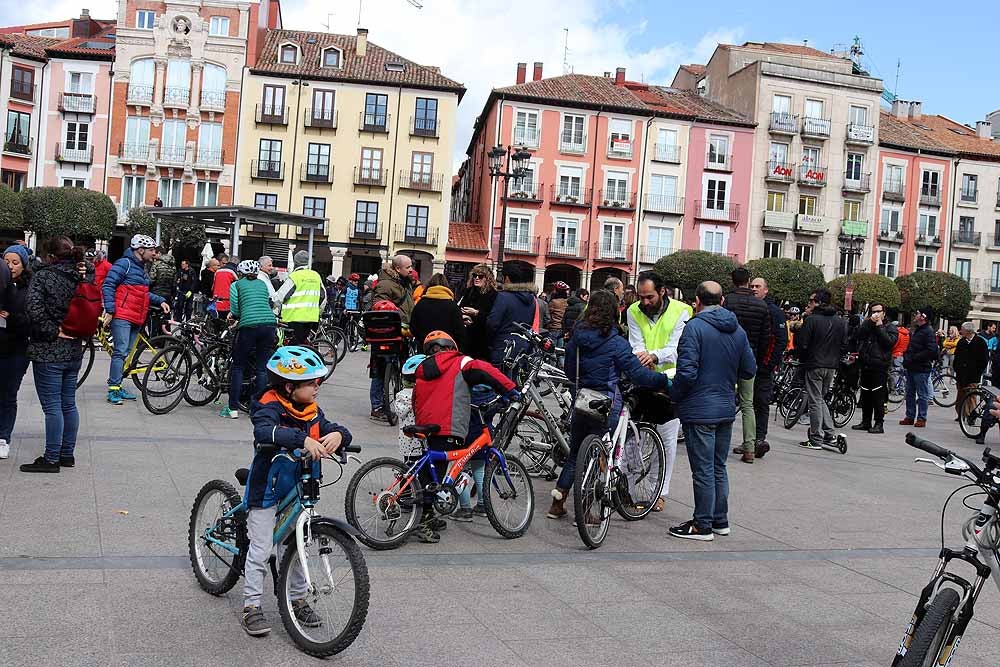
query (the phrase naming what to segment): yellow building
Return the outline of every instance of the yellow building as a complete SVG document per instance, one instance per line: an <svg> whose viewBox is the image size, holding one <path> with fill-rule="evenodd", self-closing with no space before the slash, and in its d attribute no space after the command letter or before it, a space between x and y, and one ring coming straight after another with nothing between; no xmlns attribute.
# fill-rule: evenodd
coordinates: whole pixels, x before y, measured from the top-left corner
<svg viewBox="0 0 1000 667"><path fill-rule="evenodd" d="M376 273L383 258L399 252L411 255L422 279L443 270L451 192L450 181L457 106L465 90L462 85L443 76L437 68L420 65L367 41L367 31L359 28L357 36L283 30L268 31L257 63L246 71L241 99L235 204L328 218L325 230L314 239L314 267L323 274ZM251 224L243 227L239 257L248 258L268 254L282 267L295 250L306 248L308 237L296 229L277 229Z"/></svg>

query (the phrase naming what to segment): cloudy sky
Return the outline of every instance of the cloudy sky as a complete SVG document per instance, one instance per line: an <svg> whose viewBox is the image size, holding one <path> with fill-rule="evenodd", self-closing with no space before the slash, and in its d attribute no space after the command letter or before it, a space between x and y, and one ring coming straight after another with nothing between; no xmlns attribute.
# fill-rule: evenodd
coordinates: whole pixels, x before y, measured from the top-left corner
<svg viewBox="0 0 1000 667"><path fill-rule="evenodd" d="M469 89L460 107L455 159L457 166L490 88L513 84L517 61L543 61L545 76L563 73L564 29L568 29L570 67L576 72L594 74L625 66L628 78L662 84L669 83L679 63L704 62L718 43L748 40L803 42L824 50L843 47L859 34L865 45L865 61L874 75L882 77L890 90L896 86L897 59L900 63L899 96L924 100L924 110L942 113L968 124L1000 106L997 75L986 46L993 41L991 20L975 23L945 5L918 0L895 6L894 2L847 5L841 3L799 4L795 9L772 2L745 1L685 2L660 0L413 0L421 9L406 0L361 0L361 24L369 30L369 40L420 63L440 66L446 75L461 82ZM353 33L358 25L359 0L282 0L285 28L323 30L326 22L334 32ZM116 0L51 0L23 5L10 1L0 2L0 24L7 25L75 16L85 5L96 18L115 17Z"/></svg>

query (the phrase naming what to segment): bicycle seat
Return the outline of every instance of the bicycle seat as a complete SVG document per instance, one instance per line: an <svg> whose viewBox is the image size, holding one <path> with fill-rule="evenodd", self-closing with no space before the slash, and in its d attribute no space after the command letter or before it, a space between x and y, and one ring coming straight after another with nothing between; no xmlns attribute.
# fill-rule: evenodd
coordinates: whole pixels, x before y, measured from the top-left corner
<svg viewBox="0 0 1000 667"><path fill-rule="evenodd" d="M440 432L441 428L439 425L411 425L403 428L403 433L408 436L422 439Z"/></svg>
<svg viewBox="0 0 1000 667"><path fill-rule="evenodd" d="M248 468L240 468L235 471L235 477L241 486L246 486L247 480L248 480L249 470Z"/></svg>

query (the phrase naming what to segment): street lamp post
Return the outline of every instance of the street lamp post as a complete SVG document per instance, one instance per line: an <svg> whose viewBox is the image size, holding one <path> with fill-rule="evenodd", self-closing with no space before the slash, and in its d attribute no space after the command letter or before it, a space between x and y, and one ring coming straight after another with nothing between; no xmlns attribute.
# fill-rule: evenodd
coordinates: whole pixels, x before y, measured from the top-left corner
<svg viewBox="0 0 1000 667"><path fill-rule="evenodd" d="M525 176L530 155L528 151L508 145L506 149L500 146L494 147L489 153L489 167L492 180L503 178L502 212L496 265L497 281L503 282L503 272L506 226L507 199L509 188L509 182L511 178L518 179ZM510 170L505 172L505 166Z"/></svg>
<svg viewBox="0 0 1000 667"><path fill-rule="evenodd" d="M863 254L864 250L865 237L852 235L850 236L841 236L840 250L842 254L849 257L845 272L848 277L848 283L845 290L845 311L850 311L853 299L853 274L856 268L857 259Z"/></svg>

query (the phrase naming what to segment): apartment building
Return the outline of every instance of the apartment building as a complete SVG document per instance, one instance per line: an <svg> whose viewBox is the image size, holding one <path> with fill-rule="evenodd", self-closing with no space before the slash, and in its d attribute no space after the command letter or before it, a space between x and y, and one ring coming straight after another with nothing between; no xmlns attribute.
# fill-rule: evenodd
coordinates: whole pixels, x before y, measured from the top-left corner
<svg viewBox="0 0 1000 667"><path fill-rule="evenodd" d="M38 136L43 116L40 89L44 90L48 59L44 49L60 40L21 34L0 34L0 101L4 122L2 154L0 152L0 182L16 191L37 185L37 170L40 159L38 153Z"/></svg>
<svg viewBox="0 0 1000 667"><path fill-rule="evenodd" d="M876 161L880 97L883 89L881 80L857 73L853 61L805 46L770 43L747 42L741 45L719 45L698 77L699 68L687 65L675 76L674 86L697 90L707 98L746 115L756 124L747 254L751 257L792 257L820 266L828 278L868 269L866 259L870 253L864 249L875 212L875 199L871 193L871 170Z"/></svg>
<svg viewBox="0 0 1000 667"><path fill-rule="evenodd" d="M328 225L314 240L314 267L336 275L377 272L385 257L398 253L409 254L423 279L443 269L452 192L451 167L457 108L465 89L462 85L442 75L437 67L419 65L368 40L367 30L359 29L356 35L280 30L268 32L259 57L245 76L241 111L236 202L243 205L328 218ZM271 254L279 264L308 242L303 230L249 225L244 231L243 254Z"/></svg>

